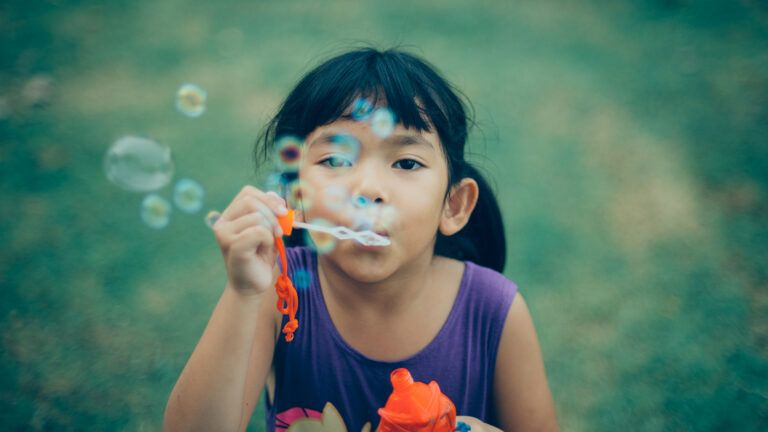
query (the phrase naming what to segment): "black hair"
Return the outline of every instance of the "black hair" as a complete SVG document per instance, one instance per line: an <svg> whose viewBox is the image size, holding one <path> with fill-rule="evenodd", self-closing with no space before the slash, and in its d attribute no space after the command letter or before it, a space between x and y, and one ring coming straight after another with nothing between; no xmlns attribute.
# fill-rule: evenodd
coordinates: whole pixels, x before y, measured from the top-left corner
<svg viewBox="0 0 768 432"><path fill-rule="evenodd" d="M267 161L276 139L289 134L304 139L315 129L339 119L359 97L369 98L374 106L382 97L399 123L408 128L413 127L420 131L435 129L442 143L448 166L448 185L446 197L452 187L466 177L474 178L479 187L478 202L467 224L458 233L446 237L438 231L434 254L462 260L469 260L502 273L506 260L506 246L502 216L494 192L479 171L466 160L464 150L468 135L468 126L472 121L458 92L426 61L412 54L396 49L382 51L372 48L362 48L350 51L329 59L306 74L289 94L276 114L266 125L257 141L254 153L257 161ZM303 244L303 236L295 235L287 240L289 245Z"/></svg>

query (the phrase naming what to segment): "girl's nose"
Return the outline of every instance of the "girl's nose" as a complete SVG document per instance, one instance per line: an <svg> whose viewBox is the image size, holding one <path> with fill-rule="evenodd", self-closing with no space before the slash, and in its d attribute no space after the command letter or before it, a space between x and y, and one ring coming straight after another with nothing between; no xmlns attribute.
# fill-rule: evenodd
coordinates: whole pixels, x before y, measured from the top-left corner
<svg viewBox="0 0 768 432"><path fill-rule="evenodd" d="M351 179L351 191L353 197L363 197L369 203L383 204L388 202L388 198L384 186L385 181L384 177L386 174L381 168L374 163L366 163L358 166L353 179Z"/></svg>

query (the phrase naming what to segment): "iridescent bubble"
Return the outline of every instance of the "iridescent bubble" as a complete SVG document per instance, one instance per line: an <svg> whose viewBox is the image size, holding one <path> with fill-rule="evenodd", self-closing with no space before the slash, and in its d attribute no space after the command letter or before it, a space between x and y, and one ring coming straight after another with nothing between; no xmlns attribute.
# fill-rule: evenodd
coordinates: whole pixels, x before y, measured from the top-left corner
<svg viewBox="0 0 768 432"><path fill-rule="evenodd" d="M291 173L286 173L274 172L267 175L264 181L263 186L264 184L263 190L268 191L272 191L276 193L282 197L286 196L288 187L292 180L289 178Z"/></svg>
<svg viewBox="0 0 768 432"><path fill-rule="evenodd" d="M357 208L364 208L370 206L373 202L368 198L362 195L354 195L356 196L352 197L352 201L353 205Z"/></svg>
<svg viewBox="0 0 768 432"><path fill-rule="evenodd" d="M358 211L351 214L352 219L351 228L357 231L372 230L374 226L374 219L370 217L370 216L363 212Z"/></svg>
<svg viewBox="0 0 768 432"><path fill-rule="evenodd" d="M331 136L331 145L332 143L331 151L339 155L350 162L356 162L359 156L360 149L361 145L358 139L352 135L344 133Z"/></svg>
<svg viewBox="0 0 768 432"><path fill-rule="evenodd" d="M200 116L204 113L206 106L207 92L202 88L197 85L189 83L184 83L178 90L176 96L176 107L179 112L189 117L195 118Z"/></svg>
<svg viewBox="0 0 768 432"><path fill-rule="evenodd" d="M297 137L288 135L280 138L275 142L276 156L275 162L277 165L279 170L284 171L297 171L300 163L303 141Z"/></svg>
<svg viewBox="0 0 768 432"><path fill-rule="evenodd" d="M141 209L141 218L149 227L156 229L161 229L168 225L172 208L169 202L164 198L154 193L147 195L142 202Z"/></svg>
<svg viewBox="0 0 768 432"><path fill-rule="evenodd" d="M309 245L318 253L322 254L331 252L336 247L336 238L330 234L320 232L311 230L305 230L305 237ZM310 221L311 224L329 227L334 227L331 223L323 219L318 218Z"/></svg>
<svg viewBox="0 0 768 432"><path fill-rule="evenodd" d="M312 273L308 270L301 268L295 271L293 279L293 283L295 287L300 290L307 289L311 285L312 279Z"/></svg>
<svg viewBox="0 0 768 432"><path fill-rule="evenodd" d="M286 200L290 208L299 209L305 211L311 207L314 199L314 191L310 185L300 180L296 180L287 185L287 195Z"/></svg>
<svg viewBox="0 0 768 432"><path fill-rule="evenodd" d="M349 201L349 194L346 189L338 185L328 185L323 191L323 202L326 207L337 212L343 210Z"/></svg>
<svg viewBox="0 0 768 432"><path fill-rule="evenodd" d="M371 123L371 128L374 133L381 138L386 138L393 133L395 126L395 118L393 113L388 108L378 108L373 114L370 121Z"/></svg>
<svg viewBox="0 0 768 432"><path fill-rule="evenodd" d="M174 165L170 148L152 140L135 136L126 136L115 141L106 153L104 160L104 168L107 178L116 185L129 191L146 192L156 190L166 185L173 177Z"/></svg>
<svg viewBox="0 0 768 432"><path fill-rule="evenodd" d="M197 182L188 178L183 178L177 182L174 188L173 201L179 209L187 213L194 213L198 211L202 208L204 196L204 188Z"/></svg>
<svg viewBox="0 0 768 432"><path fill-rule="evenodd" d="M212 228L221 216L221 212L214 210L210 210L206 215L204 219L206 224L209 228Z"/></svg>
<svg viewBox="0 0 768 432"><path fill-rule="evenodd" d="M398 215L397 209L391 205L386 204L381 206L379 210L377 219L375 223L376 229L390 230L396 222Z"/></svg>
<svg viewBox="0 0 768 432"><path fill-rule="evenodd" d="M351 115L355 120L360 121L366 120L371 114L374 108L374 106L372 102L366 98L359 97L353 102L351 111Z"/></svg>

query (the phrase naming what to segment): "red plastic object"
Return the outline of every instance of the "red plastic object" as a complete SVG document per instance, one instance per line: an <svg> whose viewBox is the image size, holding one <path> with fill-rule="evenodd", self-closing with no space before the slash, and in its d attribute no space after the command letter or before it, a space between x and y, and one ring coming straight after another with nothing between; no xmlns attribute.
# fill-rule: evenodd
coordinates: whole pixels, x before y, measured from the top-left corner
<svg viewBox="0 0 768 432"><path fill-rule="evenodd" d="M275 237L275 243L281 262L281 274L279 275L275 285L276 292L278 296L277 305L277 310L283 314L288 315L289 319L282 331L285 335L285 341L291 342L298 327L298 321L295 317L298 309L298 297L297 292L288 275L288 266L285 249L282 237ZM278 222L283 231L284 235L290 235L292 231L292 226L294 215L294 210L289 210L286 215L278 217Z"/></svg>
<svg viewBox="0 0 768 432"><path fill-rule="evenodd" d="M384 408L380 408L378 412L382 419L379 426L379 432L454 432L456 425L456 412L455 407L451 400L441 392L437 383L433 380L428 384L414 381L409 371L403 367L393 371L390 377L393 386L393 390Z"/></svg>

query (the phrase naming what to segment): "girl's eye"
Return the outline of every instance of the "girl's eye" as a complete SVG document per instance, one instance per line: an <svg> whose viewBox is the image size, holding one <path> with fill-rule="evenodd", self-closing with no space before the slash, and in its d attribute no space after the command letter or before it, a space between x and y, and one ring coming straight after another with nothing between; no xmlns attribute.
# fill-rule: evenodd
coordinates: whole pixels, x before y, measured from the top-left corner
<svg viewBox="0 0 768 432"><path fill-rule="evenodd" d="M353 163L348 159L343 157L337 156L331 156L324 159L319 163L333 168L350 167Z"/></svg>
<svg viewBox="0 0 768 432"><path fill-rule="evenodd" d="M425 166L415 160L411 159L402 159L395 162L394 166L406 170L416 170Z"/></svg>

